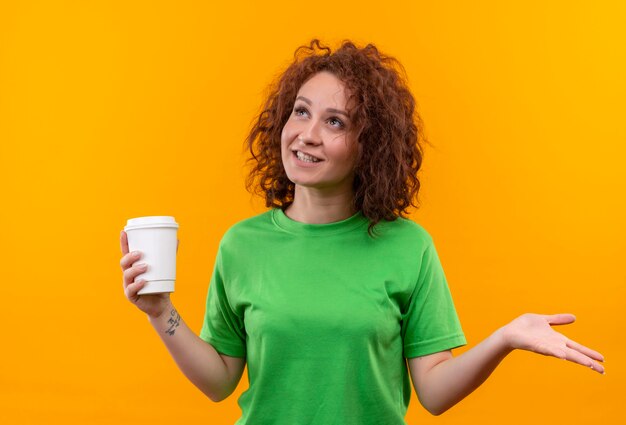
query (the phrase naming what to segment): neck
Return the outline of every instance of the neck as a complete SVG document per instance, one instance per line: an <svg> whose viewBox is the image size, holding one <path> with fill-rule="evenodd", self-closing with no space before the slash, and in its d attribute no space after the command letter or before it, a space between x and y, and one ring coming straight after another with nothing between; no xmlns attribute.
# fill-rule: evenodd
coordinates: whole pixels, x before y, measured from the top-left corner
<svg viewBox="0 0 626 425"><path fill-rule="evenodd" d="M348 218L355 214L356 210L353 205L353 194L351 190L331 194L327 194L315 189L302 187L296 184L293 203L285 210L285 214L293 220L309 224L325 224L340 221Z"/></svg>

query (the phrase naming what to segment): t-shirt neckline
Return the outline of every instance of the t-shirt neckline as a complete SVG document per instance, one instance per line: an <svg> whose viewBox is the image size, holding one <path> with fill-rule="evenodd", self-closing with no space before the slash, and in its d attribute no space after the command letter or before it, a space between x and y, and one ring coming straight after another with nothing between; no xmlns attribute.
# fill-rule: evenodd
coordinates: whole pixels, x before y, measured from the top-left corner
<svg viewBox="0 0 626 425"><path fill-rule="evenodd" d="M272 220L276 226L290 233L305 235L315 235L319 236L335 234L347 232L356 228L368 224L367 218L359 211L350 217L336 222L321 224L313 224L300 222L292 219L287 216L281 208L274 208L272 211Z"/></svg>

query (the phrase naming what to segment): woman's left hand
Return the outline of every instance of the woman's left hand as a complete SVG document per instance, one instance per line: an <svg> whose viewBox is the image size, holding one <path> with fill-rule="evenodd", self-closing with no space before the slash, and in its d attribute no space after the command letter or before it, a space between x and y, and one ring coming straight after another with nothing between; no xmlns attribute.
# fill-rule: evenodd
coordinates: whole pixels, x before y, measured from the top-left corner
<svg viewBox="0 0 626 425"><path fill-rule="evenodd" d="M599 353L576 342L569 339L560 333L552 329L551 325L558 325L569 324L575 322L575 316L571 314L542 315L527 313L517 318L502 328L504 338L511 349L520 349L571 361L593 369L604 375L604 367L599 362L604 362L604 357Z"/></svg>

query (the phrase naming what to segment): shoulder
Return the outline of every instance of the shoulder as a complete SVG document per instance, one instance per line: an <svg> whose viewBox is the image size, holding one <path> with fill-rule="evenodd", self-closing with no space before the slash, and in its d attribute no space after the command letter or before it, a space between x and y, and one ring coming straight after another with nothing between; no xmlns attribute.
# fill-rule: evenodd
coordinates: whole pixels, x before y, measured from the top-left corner
<svg viewBox="0 0 626 425"><path fill-rule="evenodd" d="M375 228L381 239L387 240L394 243L400 243L412 245L418 245L425 248L433 244L433 240L429 232L420 224L409 218L400 217L392 221L388 221L380 222Z"/></svg>
<svg viewBox="0 0 626 425"><path fill-rule="evenodd" d="M272 215L274 210L269 210L259 214L240 221L232 225L224 234L220 242L220 248L225 246L238 245L247 241L256 239L265 233L271 230L273 226Z"/></svg>

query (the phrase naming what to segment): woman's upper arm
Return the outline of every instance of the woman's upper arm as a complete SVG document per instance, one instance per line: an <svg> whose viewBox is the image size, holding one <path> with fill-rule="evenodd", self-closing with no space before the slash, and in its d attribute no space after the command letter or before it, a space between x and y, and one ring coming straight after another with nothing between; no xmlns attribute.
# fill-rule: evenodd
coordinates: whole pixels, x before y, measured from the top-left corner
<svg viewBox="0 0 626 425"><path fill-rule="evenodd" d="M438 364L453 357L451 349L439 352L422 356L407 359L411 377L416 393L419 399L422 384L426 381L424 378L428 371Z"/></svg>
<svg viewBox="0 0 626 425"><path fill-rule="evenodd" d="M228 356L224 354L219 353L227 368L228 373L229 377L229 389L228 394L230 395L236 388L240 380L243 373L246 361L246 357L234 357Z"/></svg>

